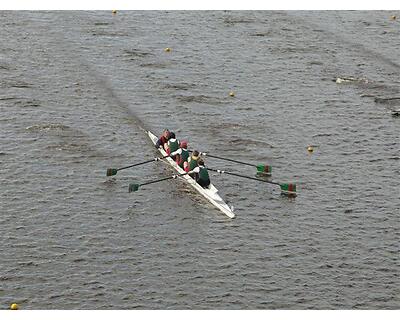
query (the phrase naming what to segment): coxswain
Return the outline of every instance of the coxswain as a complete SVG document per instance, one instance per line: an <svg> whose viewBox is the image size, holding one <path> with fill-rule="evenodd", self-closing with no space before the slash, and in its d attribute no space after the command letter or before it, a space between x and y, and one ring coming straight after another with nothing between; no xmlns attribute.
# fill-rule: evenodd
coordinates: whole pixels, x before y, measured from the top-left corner
<svg viewBox="0 0 400 320"><path fill-rule="evenodd" d="M174 152L178 150L179 148L179 141L176 139L175 134L174 132L170 132L169 135L169 139L165 147L164 147L168 155L169 155ZM175 161L175 156L170 157Z"/></svg>
<svg viewBox="0 0 400 320"><path fill-rule="evenodd" d="M173 157L175 156L175 160L178 165L187 172L189 171L188 162L189 155L189 151L187 149L188 145L187 141L184 140L180 142L180 148L174 152L171 153L170 156Z"/></svg>
<svg viewBox="0 0 400 320"><path fill-rule="evenodd" d="M190 174L194 173L196 174L195 178L197 183L204 188L208 188L210 184L210 181L208 171L206 167L204 166L204 162L201 158L199 161L198 159L198 166L196 167L192 170L187 173Z"/></svg>
<svg viewBox="0 0 400 320"><path fill-rule="evenodd" d="M199 156L199 151L195 150L191 153L193 154L188 158L187 163L188 161L188 167L184 170L187 172L191 171L192 170L196 167L198 166L198 161L200 157ZM195 175L191 176L194 177L194 176Z"/></svg>
<svg viewBox="0 0 400 320"><path fill-rule="evenodd" d="M165 129L163 132L162 136L159 138L155 146L158 150L161 145L165 151L165 145L167 144L170 137L170 133L168 129Z"/></svg>

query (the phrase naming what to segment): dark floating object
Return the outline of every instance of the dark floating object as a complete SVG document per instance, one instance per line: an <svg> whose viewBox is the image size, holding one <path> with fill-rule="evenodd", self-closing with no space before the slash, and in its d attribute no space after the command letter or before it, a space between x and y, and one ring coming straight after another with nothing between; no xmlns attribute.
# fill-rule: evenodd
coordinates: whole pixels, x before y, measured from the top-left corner
<svg viewBox="0 0 400 320"><path fill-rule="evenodd" d="M399 117L400 115L400 109L398 110L393 110L391 111L391 115L394 117Z"/></svg>
<svg viewBox="0 0 400 320"><path fill-rule="evenodd" d="M400 100L400 97L391 97L387 98L375 97L374 101L378 103L381 102L381 103L395 100Z"/></svg>

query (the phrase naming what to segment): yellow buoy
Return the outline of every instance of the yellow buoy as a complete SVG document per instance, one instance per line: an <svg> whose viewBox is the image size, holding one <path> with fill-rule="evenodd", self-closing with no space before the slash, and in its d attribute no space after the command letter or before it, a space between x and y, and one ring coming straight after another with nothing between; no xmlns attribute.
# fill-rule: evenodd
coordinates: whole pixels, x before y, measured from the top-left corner
<svg viewBox="0 0 400 320"><path fill-rule="evenodd" d="M13 310L18 310L18 304L14 303L12 305L11 303L10 309Z"/></svg>
<svg viewBox="0 0 400 320"><path fill-rule="evenodd" d="M310 153L314 151L314 148L312 146L308 146L307 151L310 152Z"/></svg>
<svg viewBox="0 0 400 320"><path fill-rule="evenodd" d="M396 20L397 17L394 15L393 14L390 18L392 19L390 20Z"/></svg>
<svg viewBox="0 0 400 320"><path fill-rule="evenodd" d="M114 9L113 11L112 9L112 14L114 14L114 16L117 12L118 11Z"/></svg>
<svg viewBox="0 0 400 320"><path fill-rule="evenodd" d="M163 50L166 52L170 52L172 50L168 47Z"/></svg>
<svg viewBox="0 0 400 320"><path fill-rule="evenodd" d="M235 94L232 90L229 94L229 96L234 97L235 95Z"/></svg>

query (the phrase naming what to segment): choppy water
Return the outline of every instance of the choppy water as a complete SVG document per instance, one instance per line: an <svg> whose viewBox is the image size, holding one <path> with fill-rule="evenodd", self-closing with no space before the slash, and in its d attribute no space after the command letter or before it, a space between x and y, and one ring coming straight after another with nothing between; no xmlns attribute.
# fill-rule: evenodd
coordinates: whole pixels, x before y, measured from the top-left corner
<svg viewBox="0 0 400 320"><path fill-rule="evenodd" d="M389 113L400 108L400 98L400 21L389 19L400 12L278 12L189 12L120 12L114 16L109 12L4 12L0 12L0 147L1 206L0 225L0 309L6 309L11 302L18 302L22 309L394 309L400 308L399 254L400 226L400 138L400 120ZM165 126L173 129L193 147L244 161L272 164L274 180L297 182L299 195L295 200L282 197L274 186L225 176L211 176L224 199L234 206L237 218L229 220L179 181L156 184L128 194L128 184L164 177L172 172L160 163L123 171L113 178L105 177L106 168L123 166L152 158L157 154L140 127L159 133ZM253 169L210 159L207 165L253 175ZM358 80L336 84L337 77ZM307 153L307 145L318 145L312 154Z"/></svg>

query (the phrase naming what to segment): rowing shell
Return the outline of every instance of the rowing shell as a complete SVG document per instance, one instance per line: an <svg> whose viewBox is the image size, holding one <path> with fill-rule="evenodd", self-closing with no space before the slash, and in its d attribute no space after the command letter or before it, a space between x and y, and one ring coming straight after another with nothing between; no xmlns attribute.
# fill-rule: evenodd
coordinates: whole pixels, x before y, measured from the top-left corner
<svg viewBox="0 0 400 320"><path fill-rule="evenodd" d="M181 177L183 179L195 189L217 208L227 216L234 219L235 215L230 207L225 203L223 199L219 196L218 191L212 184L207 188L202 187L192 178L188 174ZM186 172L180 167L176 163L172 158L168 157L164 159L180 174L185 174ZM156 145L158 138L152 132L148 131L146 132L154 144ZM163 156L167 156L167 154L161 146L158 150Z"/></svg>

